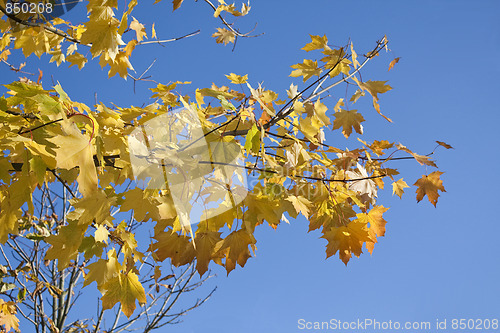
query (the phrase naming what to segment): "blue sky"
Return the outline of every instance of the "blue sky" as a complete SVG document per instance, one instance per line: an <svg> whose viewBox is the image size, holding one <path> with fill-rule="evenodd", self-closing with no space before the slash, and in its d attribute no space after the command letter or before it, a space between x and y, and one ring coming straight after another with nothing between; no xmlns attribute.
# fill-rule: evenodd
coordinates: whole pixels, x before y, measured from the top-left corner
<svg viewBox="0 0 500 333"><path fill-rule="evenodd" d="M214 82L219 85L228 83L224 73L248 74L252 85L264 81L264 86L282 95L292 82L301 85L301 80L289 78L290 66L310 56L300 49L310 40L308 34L326 34L332 44L341 45L351 38L358 52L370 50L381 36L387 35L392 52L377 58L363 72L363 79L388 80L393 89L381 97L382 111L394 121L390 125L369 108L360 109L366 119L364 140L385 139L400 142L419 153L428 153L435 148L434 140L444 141L454 146L455 150L438 149L435 155L447 193L442 193L436 209L426 199L417 205L413 187L400 199L391 195L390 186L379 192L378 203L391 208L384 216L388 222L386 236L380 239L371 257L368 253L350 261L347 267L337 258L325 259L325 240L319 238L320 232L307 233L307 221L302 218L280 226L277 231L265 226L258 227L256 234L258 251L243 269L239 267L227 277L223 268L212 266L218 277L209 282L219 288L209 302L184 318L184 323L167 328L169 332L274 332L299 332L298 319L312 322L336 319L347 321L369 318L379 321L414 321L431 322L434 332L436 320L447 320L449 330L452 319L500 319L500 263L498 203L498 147L500 142L495 129L500 121L498 97L500 66L497 60L500 53L500 1L425 1L413 2L391 1L253 1L250 15L239 22L241 27L251 27L258 21L256 32L266 34L258 38L239 40L235 50L217 45L210 36L219 25L204 3L188 1L173 15L168 1L134 14L139 21L146 23L156 22L157 34L166 39L201 29L200 35L161 47L157 45L144 46L135 51L131 61L139 74L156 58L152 73L156 81L193 81L181 91L187 94ZM96 61L88 63L84 70L44 64L44 57L39 66L44 72L44 86L50 86L50 76L61 83L72 99L93 104L95 92L98 100L123 106L148 104L148 83L138 83L134 95L132 82L116 78L109 80ZM414 162L402 161L397 164L408 184L412 184L427 170ZM329 144L345 147L351 142L338 134L329 136ZM3 66L0 70L3 83L18 77ZM388 64L395 57L402 57L394 70L387 73ZM343 97L344 91L333 92L333 96ZM77 6L70 15L85 9Z"/></svg>

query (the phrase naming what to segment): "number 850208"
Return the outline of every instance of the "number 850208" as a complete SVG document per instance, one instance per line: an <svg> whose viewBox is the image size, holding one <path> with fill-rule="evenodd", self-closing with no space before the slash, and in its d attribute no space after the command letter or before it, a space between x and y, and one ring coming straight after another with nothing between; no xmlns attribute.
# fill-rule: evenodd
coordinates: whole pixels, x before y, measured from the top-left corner
<svg viewBox="0 0 500 333"><path fill-rule="evenodd" d="M16 15L21 13L26 14L45 14L43 13L49 14L53 12L53 4L49 2L46 3L42 2L36 3L30 2L21 2L23 3L15 2L17 3L7 2L5 10L8 14L12 14Z"/></svg>

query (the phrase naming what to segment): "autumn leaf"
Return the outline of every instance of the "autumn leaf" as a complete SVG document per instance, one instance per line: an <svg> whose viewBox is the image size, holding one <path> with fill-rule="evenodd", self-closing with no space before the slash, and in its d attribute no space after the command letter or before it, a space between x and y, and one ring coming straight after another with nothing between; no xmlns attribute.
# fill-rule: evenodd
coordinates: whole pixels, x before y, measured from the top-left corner
<svg viewBox="0 0 500 333"><path fill-rule="evenodd" d="M214 250L217 243L222 240L221 236L221 232L197 232L195 238L196 250L196 268L201 277L208 269L209 263L214 257Z"/></svg>
<svg viewBox="0 0 500 333"><path fill-rule="evenodd" d="M58 269L60 271L69 266L70 261L76 259L77 253L88 225L80 225L75 221L69 221L68 225L62 227L57 235L51 235L45 239L45 242L51 245L51 248L46 253L45 260L58 260Z"/></svg>
<svg viewBox="0 0 500 333"><path fill-rule="evenodd" d="M318 67L317 61L310 60L306 58L303 62L295 65L290 66L295 69L290 75L292 77L296 77L303 76L303 81L305 82L314 75L318 75L321 73L321 69L319 68Z"/></svg>
<svg viewBox="0 0 500 333"><path fill-rule="evenodd" d="M393 195L395 194L399 196L401 199L403 192L404 194L404 188L409 188L409 187L405 181L404 182L402 177L401 179L392 183L393 191Z"/></svg>
<svg viewBox="0 0 500 333"><path fill-rule="evenodd" d="M385 235L386 228L385 227L387 221L383 219L382 215L389 209L382 206L375 206L367 213L361 213L357 214L357 218L361 223L366 223L371 241L366 241L366 247L370 254L373 254L374 245L377 241L377 237L381 237Z"/></svg>
<svg viewBox="0 0 500 333"><path fill-rule="evenodd" d="M105 226L103 225L99 225L96 230L94 234L95 240L97 242L102 242L107 244L108 240L109 232Z"/></svg>
<svg viewBox="0 0 500 333"><path fill-rule="evenodd" d="M74 65L79 66L77 67L81 70L85 65L88 61L86 57L81 54L77 52L76 53L69 55L66 57L66 61L70 62L70 66L68 67L72 67Z"/></svg>
<svg viewBox="0 0 500 333"><path fill-rule="evenodd" d="M315 35L310 35L312 41L304 46L302 49L308 52L313 50L320 49L329 49L328 44L327 46L328 40L325 34L323 37L322 37Z"/></svg>
<svg viewBox="0 0 500 333"><path fill-rule="evenodd" d="M156 30L155 27L155 23L153 23L151 28L152 32L151 36L153 39L157 38Z"/></svg>
<svg viewBox="0 0 500 333"><path fill-rule="evenodd" d="M48 139L58 147L53 150L56 152L57 167L60 168L69 170L75 167L79 167L79 174L77 178L80 193L84 196L88 196L97 191L97 175L89 142L87 137L82 134L75 128L71 125L67 127L71 129L68 135L61 135Z"/></svg>
<svg viewBox="0 0 500 333"><path fill-rule="evenodd" d="M388 70L389 71L399 62L400 58L398 57L396 58L390 62Z"/></svg>
<svg viewBox="0 0 500 333"><path fill-rule="evenodd" d="M397 144L396 147L399 150L405 151L406 152L413 156L418 163L422 165L427 165L432 166L437 168L437 166L434 161L431 160L429 156L420 155L415 153L406 147L401 144Z"/></svg>
<svg viewBox="0 0 500 333"><path fill-rule="evenodd" d="M354 179L348 186L349 189L359 193L361 197L362 202L370 202L374 204L377 197L377 188L373 179L366 179L370 177L369 176L365 168L357 162L357 170L355 171L347 170L346 174L350 179Z"/></svg>
<svg viewBox="0 0 500 333"><path fill-rule="evenodd" d="M145 26L138 21L133 17L133 20L131 24L130 25L130 29L135 31L136 33L136 37L137 41L141 42L144 38L147 38L147 34L145 28Z"/></svg>
<svg viewBox="0 0 500 333"><path fill-rule="evenodd" d="M149 212L152 214L159 209L155 206L147 196L144 190L138 188L134 188L123 193L125 198L120 207L120 211L124 212L133 209L134 211L134 217L139 221L146 221L146 216Z"/></svg>
<svg viewBox="0 0 500 333"><path fill-rule="evenodd" d="M440 141L436 141L436 143L437 143L441 146L445 147L447 149L455 149L452 146L446 143Z"/></svg>
<svg viewBox="0 0 500 333"><path fill-rule="evenodd" d="M345 137L348 138L352 132L353 127L358 134L363 134L363 126L360 124L365 120L362 115L355 110L345 110L341 109L341 111L334 113L335 121L334 119L333 128L334 130L342 127L342 132Z"/></svg>
<svg viewBox="0 0 500 333"><path fill-rule="evenodd" d="M338 251L339 257L344 263L346 266L353 254L358 257L362 254L362 247L365 242L371 242L372 240L369 235L368 229L366 224L356 219L357 220L350 221L347 225L338 227L333 227L326 231L324 233L322 237L328 241L326 252L328 257L335 255Z"/></svg>
<svg viewBox="0 0 500 333"><path fill-rule="evenodd" d="M110 280L117 275L122 268L122 265L118 261L116 252L115 248L108 251L107 256L108 259L100 259L97 261L88 265L86 268L88 271L85 275L85 280L83 284L84 287L90 284L95 281L97 283L97 287L101 292L105 293L105 288L103 288L106 282Z"/></svg>
<svg viewBox="0 0 500 333"><path fill-rule="evenodd" d="M94 237L90 236L87 237L84 237L78 249L79 252L84 254L85 259L88 260L94 257L95 256L100 258L102 254L105 246L106 245L100 242L96 242Z"/></svg>
<svg viewBox="0 0 500 333"><path fill-rule="evenodd" d="M247 151L248 154L252 153L257 154L260 148L261 136L261 132L257 126L258 125L254 124L247 134L244 147Z"/></svg>
<svg viewBox="0 0 500 333"><path fill-rule="evenodd" d="M302 196L295 196L291 195L286 198L286 200L290 201L293 205L297 213L301 213L303 215L308 219L309 218L310 208L312 206L312 202Z"/></svg>
<svg viewBox="0 0 500 333"><path fill-rule="evenodd" d="M174 0L172 1L173 3L173 11L174 11L180 8L180 7L184 0Z"/></svg>
<svg viewBox="0 0 500 333"><path fill-rule="evenodd" d="M225 267L228 275L235 268L237 262L242 268L251 256L250 251L248 247L249 245L253 248L256 242L254 236L243 229L239 229L241 230L234 231L230 234L222 241L220 249L219 248L220 253L224 254L226 259L225 263Z"/></svg>
<svg viewBox="0 0 500 333"><path fill-rule="evenodd" d="M354 68L358 68L360 65L359 61L357 59L357 54L354 49L353 42L351 42L350 49L351 47L352 60L353 66L354 64Z"/></svg>
<svg viewBox="0 0 500 333"><path fill-rule="evenodd" d="M220 44L222 42L225 46L229 43L234 43L235 39L235 33L225 28L217 28L217 32L215 32L212 36L212 37L216 38L216 42Z"/></svg>
<svg viewBox="0 0 500 333"><path fill-rule="evenodd" d="M110 66L111 67L108 73L108 78L110 78L116 75L117 73L121 77L125 79L127 78L128 74L128 69L133 70L134 70L131 63L130 62L126 53L124 52L119 52L114 61L111 61Z"/></svg>
<svg viewBox="0 0 500 333"><path fill-rule="evenodd" d="M378 103L379 97L378 99L378 94L387 92L393 88L385 83L388 81L372 81L370 80L366 82L360 82L354 77L353 79L357 82L359 87L363 90L366 90L373 98L373 105L377 112L387 120L392 123L392 120L381 113L379 104Z"/></svg>
<svg viewBox="0 0 500 333"><path fill-rule="evenodd" d="M102 307L104 310L112 308L117 302L121 303L122 312L129 318L135 310L136 306L136 299L141 305L147 301L144 289L139 280L137 275L132 271L128 271L127 273L121 273L104 284L103 288L105 292L101 299L102 303Z"/></svg>
<svg viewBox="0 0 500 333"><path fill-rule="evenodd" d="M417 180L414 185L418 187L416 191L417 195L417 202L420 202L426 194L431 203L436 207L437 202L439 196L438 191L446 192L442 181L439 177L444 173L439 171L435 171L427 176L423 175L421 179Z"/></svg>
<svg viewBox="0 0 500 333"><path fill-rule="evenodd" d="M163 231L157 234L153 237L157 242L151 244L149 249L154 252L159 261L163 261L167 258L171 258L172 265L179 266L184 265L192 261L195 257L195 251L187 236L178 234L169 230Z"/></svg>
<svg viewBox="0 0 500 333"><path fill-rule="evenodd" d="M226 77L232 82L230 83L237 84L242 84L246 83L248 79L248 75L241 76L233 73L229 74L231 75L226 75Z"/></svg>
<svg viewBox="0 0 500 333"><path fill-rule="evenodd" d="M13 328L17 333L19 330L19 319L15 315L17 311L16 304L12 301L6 302L2 299L0 299L0 325L4 326L5 332L9 332Z"/></svg>
<svg viewBox="0 0 500 333"><path fill-rule="evenodd" d="M96 57L103 53L108 56L111 60L114 60L119 51L118 49L120 45L125 45L118 33L118 28L119 22L114 17L109 19L97 20L91 20L85 23L86 31L82 34L81 41L82 44L92 44L90 51L94 57Z"/></svg>

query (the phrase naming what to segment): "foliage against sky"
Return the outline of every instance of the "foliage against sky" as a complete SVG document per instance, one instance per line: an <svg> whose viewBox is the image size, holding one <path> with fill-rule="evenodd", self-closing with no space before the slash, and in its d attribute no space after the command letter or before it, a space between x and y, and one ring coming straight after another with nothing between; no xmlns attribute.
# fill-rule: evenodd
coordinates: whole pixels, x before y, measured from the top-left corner
<svg viewBox="0 0 500 333"><path fill-rule="evenodd" d="M361 77L361 69L389 48L389 40L384 36L368 51L356 53L353 42L340 46L330 45L326 36L311 35L311 41L302 48L308 58L293 66L290 76L302 78L304 85L301 89L292 84L286 91L278 93L250 83L244 74L227 73L227 83L199 89L191 96L178 93L177 88L189 82L159 83L152 91L155 102L145 107L90 105L71 100L59 84L49 89L28 79L6 84L7 92L0 100L2 115L2 180L3 184L0 238L4 241L34 220L33 192L45 183L79 184L70 202L75 209L68 215L68 224L49 231L51 235L42 239L53 247L47 254L46 260L57 260L60 269L67 268L80 252L101 263L114 261L116 265L88 265L87 279L97 276L92 270L106 268L106 273L94 280L103 294L103 307L110 308L121 301L123 313L130 317L137 301L148 302L134 268L143 258L134 235L110 215L112 208L122 212L133 210L135 219L148 223L155 222L153 241L148 248L159 262L168 258L177 266L196 260L200 276L206 272L211 261L224 266L228 273L238 265L244 266L257 242L253 235L255 227L265 222L274 228L284 221L301 215L308 219L310 230L320 229L328 243L327 256L337 255L344 263L361 254L364 245L371 254L378 237L384 235L386 222L382 216L388 208L377 203L377 192L387 187L400 197L408 185L391 162L396 152L429 167L437 167L429 156L417 154L401 144L382 139L369 142L359 139L359 149L348 150L325 143L325 131L338 130L347 139L354 133L363 134L364 113L375 111L390 123L390 118L381 111L380 97L393 88L387 82ZM127 136L138 126L177 107L193 108L198 113L209 143L236 142L248 161L244 169L259 176L259 183L253 187L244 202L225 214L201 222L194 229L182 227L176 215L168 191L132 189L121 191L117 185L132 184L135 179L131 169ZM90 14L87 21L74 24L57 19L41 27L23 26L14 18L2 20L2 60L8 63L11 49L22 49L24 56L50 54L53 62L61 66L65 62L83 69L88 61L98 61L104 67L109 66L109 76L128 77L133 67L130 59L135 48L157 36L153 26L150 31L130 14L137 3L132 1L121 17L115 18L117 2L92 2L86 7ZM417 201L425 197L436 206L440 191L445 191L438 170L416 178ZM228 44L245 37L222 18L222 26L213 35L217 43ZM329 90L346 84L355 85L356 91L328 106L322 102L322 96ZM215 17L243 16L251 9L245 4L238 11L234 6L221 3L213 7ZM360 98L370 99L374 110L358 110L354 107ZM121 249L121 259L117 262L115 247ZM388 68L397 67L395 57ZM174 1L174 11L183 1ZM229 195L224 202L229 205L232 199ZM438 146L452 147L438 141Z"/></svg>

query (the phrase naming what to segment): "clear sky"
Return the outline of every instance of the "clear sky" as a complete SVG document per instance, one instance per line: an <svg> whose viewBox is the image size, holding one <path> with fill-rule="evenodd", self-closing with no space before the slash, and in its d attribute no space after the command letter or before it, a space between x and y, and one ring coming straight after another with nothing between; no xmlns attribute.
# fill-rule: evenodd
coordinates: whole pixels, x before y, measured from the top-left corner
<svg viewBox="0 0 500 333"><path fill-rule="evenodd" d="M384 216L388 222L386 236L379 239L372 256L367 253L350 261L347 267L337 258L325 259L325 241L318 232L307 233L307 221L302 218L280 225L276 232L268 226L258 226L256 233L258 251L243 269L239 267L227 277L224 268L213 266L216 276L206 287L218 285L217 291L208 303L186 316L183 323L164 330L170 332L197 332L240 333L261 332L286 333L300 331L299 319L309 322L337 320L348 321L371 319L381 322L430 322L434 333L437 320L447 320L447 332L451 332L452 319L500 319L500 220L497 210L499 199L496 187L500 185L498 148L500 143L496 129L500 121L499 97L500 1L297 1L293 0L253 1L251 14L239 22L241 27L252 27L257 22L256 32L266 34L258 38L239 40L235 50L217 45L210 36L219 25L203 2L186 1L178 12L171 14L171 3L165 0L148 11L133 12L138 20L145 23L156 22L157 33L163 38L175 37L201 29L201 35L162 46L155 45L143 46L135 51L131 62L140 74L157 58L151 73L156 81L193 81L182 93L188 93L211 84L228 84L225 73L249 74L250 83L264 82L264 86L284 95L291 82L301 85L301 80L289 78L290 65L300 62L309 55L299 49L310 41L308 34L326 35L332 44L340 45L351 39L359 53L369 51L383 35L387 35L392 52L379 57L369 64L363 75L374 80L388 80L393 89L381 97L382 111L394 121L389 125L371 109L359 110L366 116L364 140L385 139L397 141L422 154L433 151L436 139L451 144L455 150L438 149L435 157L447 192L442 194L436 208L425 199L417 205L413 186L401 199L391 196L390 186L379 192L378 203L391 208ZM116 77L109 80L96 61L90 61L82 72L73 67L39 64L44 72L44 86L49 88L51 74L74 99L93 105L95 92L99 101L125 106L149 103L148 83L137 83L135 95L132 82ZM398 164L407 183L412 184L427 170L414 162L402 161ZM342 147L352 145L342 135L328 136L330 144ZM17 78L5 66L0 68L3 83ZM402 57L394 70L387 73L388 64L395 57ZM333 96L343 97L344 92L333 92ZM84 6L77 6L73 12L85 10Z"/></svg>

